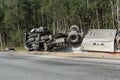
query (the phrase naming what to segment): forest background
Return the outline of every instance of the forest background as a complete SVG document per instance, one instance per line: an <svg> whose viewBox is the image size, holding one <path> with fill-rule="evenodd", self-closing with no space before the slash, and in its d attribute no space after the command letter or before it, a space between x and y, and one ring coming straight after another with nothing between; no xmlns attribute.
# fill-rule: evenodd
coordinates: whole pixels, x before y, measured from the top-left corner
<svg viewBox="0 0 120 80"><path fill-rule="evenodd" d="M9 46L16 47L23 46L23 43L24 33L27 32L33 28L39 27L42 26L47 27L51 32L55 33L60 29L65 29L67 32L71 25L76 25L80 27L81 30L82 28L84 32L86 32L90 29L114 29L119 28L119 7L120 1L118 0L0 0L0 46L3 47Z"/></svg>

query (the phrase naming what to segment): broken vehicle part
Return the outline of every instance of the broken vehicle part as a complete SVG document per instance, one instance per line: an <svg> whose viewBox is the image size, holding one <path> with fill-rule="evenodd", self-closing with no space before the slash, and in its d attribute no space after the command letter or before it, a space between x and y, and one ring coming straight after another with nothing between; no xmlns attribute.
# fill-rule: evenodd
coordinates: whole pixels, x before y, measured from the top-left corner
<svg viewBox="0 0 120 80"><path fill-rule="evenodd" d="M99 51L110 52L114 52L115 50L115 45L114 47L115 42L116 32L118 30L114 29L90 29L85 37L82 42L81 46L83 50L92 51Z"/></svg>

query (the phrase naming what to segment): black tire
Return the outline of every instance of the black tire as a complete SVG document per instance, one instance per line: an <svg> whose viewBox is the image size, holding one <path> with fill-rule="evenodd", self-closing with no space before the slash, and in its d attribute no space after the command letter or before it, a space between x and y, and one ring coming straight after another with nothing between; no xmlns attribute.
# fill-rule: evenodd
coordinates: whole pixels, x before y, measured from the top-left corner
<svg viewBox="0 0 120 80"><path fill-rule="evenodd" d="M38 34L36 33L29 35L28 38L37 37Z"/></svg>
<svg viewBox="0 0 120 80"><path fill-rule="evenodd" d="M119 49L120 49L120 37L118 37L120 36L116 37L115 43L115 47Z"/></svg>
<svg viewBox="0 0 120 80"><path fill-rule="evenodd" d="M33 51L33 45L32 47L33 42L28 42L30 43L26 43L25 42L24 47L27 51Z"/></svg>
<svg viewBox="0 0 120 80"><path fill-rule="evenodd" d="M70 27L70 31L78 31L79 33L79 27L75 25L73 25Z"/></svg>
<svg viewBox="0 0 120 80"><path fill-rule="evenodd" d="M39 44L35 44L34 49L35 51L39 51L40 49L39 48Z"/></svg>
<svg viewBox="0 0 120 80"><path fill-rule="evenodd" d="M36 28L35 32L38 33L44 33L44 27L39 27L41 28Z"/></svg>
<svg viewBox="0 0 120 80"><path fill-rule="evenodd" d="M25 42L30 43L35 41L35 38L30 38Z"/></svg>
<svg viewBox="0 0 120 80"><path fill-rule="evenodd" d="M28 51L33 51L33 50L32 46L31 48L26 45L23 47Z"/></svg>
<svg viewBox="0 0 120 80"><path fill-rule="evenodd" d="M76 31L71 31L70 33L69 31L68 38L68 42L72 43L76 43L80 42L80 36L78 32Z"/></svg>
<svg viewBox="0 0 120 80"><path fill-rule="evenodd" d="M120 31L118 31L115 39L115 47L118 49L120 49Z"/></svg>
<svg viewBox="0 0 120 80"><path fill-rule="evenodd" d="M44 51L48 51L48 48L47 43L44 43Z"/></svg>
<svg viewBox="0 0 120 80"><path fill-rule="evenodd" d="M24 46L27 51L33 51L36 47L32 45L35 44L36 38L34 34L32 34L28 36L26 41L24 45Z"/></svg>
<svg viewBox="0 0 120 80"><path fill-rule="evenodd" d="M41 40L48 40L49 38L49 36L47 35L45 36L41 36Z"/></svg>
<svg viewBox="0 0 120 80"><path fill-rule="evenodd" d="M45 42L50 41L54 40L53 39L52 33L51 32L46 29L48 28L41 27L39 28L35 28L31 30L28 34L29 35L25 35L25 39L24 42L25 40L24 45L25 49L29 51L33 50L38 51L42 50L47 51L48 50L48 46L49 45L45 44Z"/></svg>

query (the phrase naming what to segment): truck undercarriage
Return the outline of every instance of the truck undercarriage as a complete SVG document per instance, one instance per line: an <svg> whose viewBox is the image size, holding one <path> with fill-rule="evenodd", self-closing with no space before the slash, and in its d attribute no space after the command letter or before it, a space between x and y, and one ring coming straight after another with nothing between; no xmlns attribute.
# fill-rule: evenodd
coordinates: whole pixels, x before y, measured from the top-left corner
<svg viewBox="0 0 120 80"><path fill-rule="evenodd" d="M81 43L83 36L83 32L79 30L79 27L78 27L74 25L73 25L68 32L67 32L63 30L58 31L54 36L46 27L35 28L30 31L31 32L25 33L24 40L24 46L26 50L31 51L50 51L65 47L66 46L68 46L70 44L74 44Z"/></svg>
<svg viewBox="0 0 120 80"><path fill-rule="evenodd" d="M56 32L58 33L54 34L51 32L45 27L35 28L30 31L27 33L25 33L24 46L26 50L31 51L53 51L58 49L65 48L67 46L72 47L68 49L74 48L73 49L77 48L76 49L80 47L80 52L81 50L86 51L97 51L112 52L116 52L120 50L120 31L119 31L116 29L90 29L85 36L83 35L83 31L79 29L79 27L75 25L73 25L73 27L72 25L68 31L62 30ZM82 37L84 36L84 38Z"/></svg>

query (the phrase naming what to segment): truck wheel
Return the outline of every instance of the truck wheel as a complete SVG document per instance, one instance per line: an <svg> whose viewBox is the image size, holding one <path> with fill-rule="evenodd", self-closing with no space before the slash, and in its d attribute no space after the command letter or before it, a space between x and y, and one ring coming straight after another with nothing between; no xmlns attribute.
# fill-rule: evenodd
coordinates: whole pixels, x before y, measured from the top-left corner
<svg viewBox="0 0 120 80"><path fill-rule="evenodd" d="M39 45L35 44L34 49L35 51L39 51Z"/></svg>
<svg viewBox="0 0 120 80"><path fill-rule="evenodd" d="M116 37L115 44L115 45L119 50L120 48L120 37L118 37L120 36Z"/></svg>
<svg viewBox="0 0 120 80"><path fill-rule="evenodd" d="M68 42L73 43L78 43L80 40L80 36L78 32L76 31L71 31L70 33L69 31L68 38Z"/></svg>
<svg viewBox="0 0 120 80"><path fill-rule="evenodd" d="M33 43L31 41L30 43L26 43L24 44L24 48L28 51L33 51L33 46L32 45Z"/></svg>
<svg viewBox="0 0 120 80"><path fill-rule="evenodd" d="M28 38L32 38L35 37L33 38L37 37L38 34L32 34L28 36Z"/></svg>
<svg viewBox="0 0 120 80"><path fill-rule="evenodd" d="M44 43L44 51L48 51L48 48L47 43Z"/></svg>
<svg viewBox="0 0 120 80"><path fill-rule="evenodd" d="M25 45L24 48L28 51L33 51L33 48L31 48Z"/></svg>
<svg viewBox="0 0 120 80"><path fill-rule="evenodd" d="M73 25L70 27L70 31L79 31L79 27L75 25Z"/></svg>

